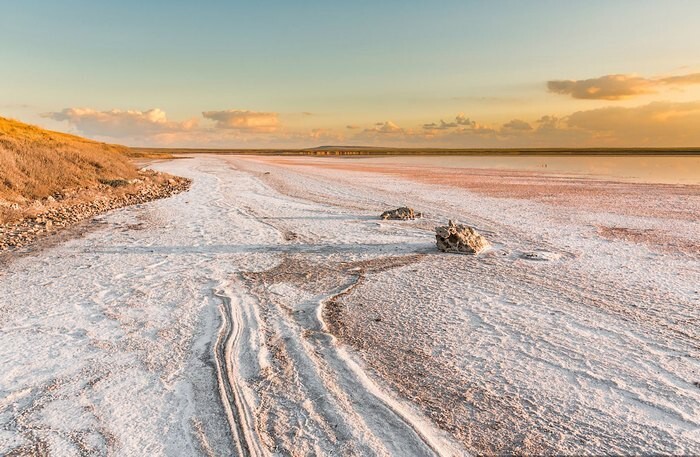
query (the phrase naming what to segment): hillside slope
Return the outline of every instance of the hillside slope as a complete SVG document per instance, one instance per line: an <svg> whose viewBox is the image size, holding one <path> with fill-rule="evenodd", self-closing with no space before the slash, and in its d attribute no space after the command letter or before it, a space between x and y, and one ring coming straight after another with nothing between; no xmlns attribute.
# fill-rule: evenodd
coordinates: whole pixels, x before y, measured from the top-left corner
<svg viewBox="0 0 700 457"><path fill-rule="evenodd" d="M89 188L117 180L124 180L136 178L139 172L126 155L129 149L122 146L110 145L67 134L50 131L16 121L0 117L0 199L7 202L20 203L45 198L68 189Z"/></svg>
<svg viewBox="0 0 700 457"><path fill-rule="evenodd" d="M189 189L191 180L149 170L139 170L128 157L143 157L124 146L105 144L72 135L49 131L19 122L0 117L0 252L29 245L39 238L75 224L107 211L170 196Z"/></svg>

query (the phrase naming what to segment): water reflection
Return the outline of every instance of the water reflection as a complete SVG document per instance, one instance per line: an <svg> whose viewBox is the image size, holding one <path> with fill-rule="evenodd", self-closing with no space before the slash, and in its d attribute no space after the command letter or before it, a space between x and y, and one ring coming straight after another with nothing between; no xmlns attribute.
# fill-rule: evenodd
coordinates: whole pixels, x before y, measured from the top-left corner
<svg viewBox="0 0 700 457"><path fill-rule="evenodd" d="M490 168L535 171L557 174L583 176L621 181L675 184L700 184L700 156L578 156L574 157L568 156L561 157L547 156L518 156L514 157L492 156L379 156L373 157L352 158L353 161L371 164L380 164L425 167L471 168Z"/></svg>

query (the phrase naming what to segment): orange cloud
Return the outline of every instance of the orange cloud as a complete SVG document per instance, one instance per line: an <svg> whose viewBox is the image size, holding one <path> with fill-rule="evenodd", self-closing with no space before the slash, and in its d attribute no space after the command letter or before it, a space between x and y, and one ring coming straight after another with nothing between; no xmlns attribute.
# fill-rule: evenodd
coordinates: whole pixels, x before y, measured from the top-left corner
<svg viewBox="0 0 700 457"><path fill-rule="evenodd" d="M502 126L502 130L512 132L518 132L531 131L533 127L528 123L522 120L518 119L513 119Z"/></svg>
<svg viewBox="0 0 700 457"><path fill-rule="evenodd" d="M695 73L691 74L676 76L666 77L658 80L665 84L672 85L681 85L700 84L700 73Z"/></svg>
<svg viewBox="0 0 700 457"><path fill-rule="evenodd" d="M276 131L279 126L278 114L271 112L257 112L245 110L225 110L221 111L207 111L202 113L203 117L212 120L216 121L215 127L222 129L232 129L245 130L253 132L267 133Z"/></svg>
<svg viewBox="0 0 700 457"><path fill-rule="evenodd" d="M580 99L603 100L621 100L658 92L661 87L667 86L682 86L696 84L700 84L700 72L691 74L658 78L646 78L635 75L618 74L601 76L602 77L580 80L556 80L548 81L547 87L550 92L565 95L569 95L573 98Z"/></svg>
<svg viewBox="0 0 700 457"><path fill-rule="evenodd" d="M87 108L68 108L59 112L45 113L45 117L66 122L85 135L104 141L117 138L120 143L134 145L159 145L199 147L307 147L322 144L353 144L358 145L428 147L500 147L663 146L676 147L700 145L700 101L692 102L656 102L634 107L611 106L595 109L578 111L566 116L544 116L532 120L514 119L501 125L483 125L461 113L446 121L402 127L391 121L379 122L367 128L340 125L336 128L285 129L280 126L276 114L234 110L204 112L207 118L216 122L212 125L198 126L195 120L179 122L169 120L163 110L155 109L145 111L129 110L98 111Z"/></svg>
<svg viewBox="0 0 700 457"><path fill-rule="evenodd" d="M591 133L595 137L606 137L612 142L626 145L700 146L700 102L675 103L671 102L654 102L646 105L631 108L619 107L607 107L598 109L575 112L566 118L566 123L569 128L577 129Z"/></svg>
<svg viewBox="0 0 700 457"><path fill-rule="evenodd" d="M383 127L384 122L355 136L356 142L366 142L373 145L384 146L491 148L514 147L631 147L640 146L671 147L700 146L700 101L683 103L656 102L634 107L620 107L612 106L596 109L579 111L563 117L547 115L531 122L515 118L498 128L485 126L461 116L463 126L455 127L446 122L423 124L420 130L405 129L393 130L393 135L372 135L367 132L375 132Z"/></svg>

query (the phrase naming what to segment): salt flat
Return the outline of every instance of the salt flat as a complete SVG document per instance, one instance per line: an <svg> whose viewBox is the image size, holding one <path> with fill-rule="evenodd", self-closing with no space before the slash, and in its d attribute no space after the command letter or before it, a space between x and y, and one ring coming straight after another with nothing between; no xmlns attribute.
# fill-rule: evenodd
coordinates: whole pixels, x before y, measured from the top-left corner
<svg viewBox="0 0 700 457"><path fill-rule="evenodd" d="M696 220L700 199L694 187L674 200L674 218L664 213L671 190L625 184L625 194L644 201L643 212L601 197L600 207L525 195L495 194L449 183L427 182L409 174L309 165L305 159L203 156L158 164L155 168L195 179L191 191L168 199L112 212L95 222L96 229L87 235L15 260L0 275L0 454L46 450L55 455L105 454L132 455L272 455L276 454L377 455L460 455L468 453L700 453L700 279L699 228ZM494 249L476 257L436 253L432 228L449 218L474 225L494 243ZM413 222L378 221L379 212L408 203L426 216Z"/></svg>

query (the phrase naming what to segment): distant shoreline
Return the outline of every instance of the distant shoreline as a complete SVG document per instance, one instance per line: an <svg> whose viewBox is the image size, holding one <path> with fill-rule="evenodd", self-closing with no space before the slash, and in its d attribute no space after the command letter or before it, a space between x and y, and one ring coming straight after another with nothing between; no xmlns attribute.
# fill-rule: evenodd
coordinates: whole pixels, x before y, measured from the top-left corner
<svg viewBox="0 0 700 457"><path fill-rule="evenodd" d="M700 147L696 148L534 148L500 149L419 149L406 148L328 147L301 149L227 149L205 148L155 148L129 147L135 156L144 156L151 157L161 155L188 154L252 155L299 156L318 156L322 157L355 156L371 157L376 156L573 156L663 156L667 157L676 156L700 156Z"/></svg>

